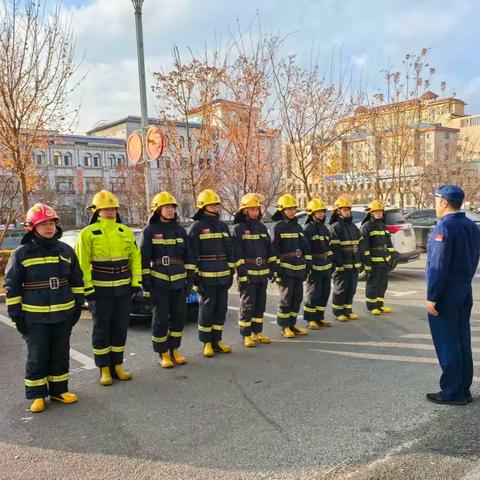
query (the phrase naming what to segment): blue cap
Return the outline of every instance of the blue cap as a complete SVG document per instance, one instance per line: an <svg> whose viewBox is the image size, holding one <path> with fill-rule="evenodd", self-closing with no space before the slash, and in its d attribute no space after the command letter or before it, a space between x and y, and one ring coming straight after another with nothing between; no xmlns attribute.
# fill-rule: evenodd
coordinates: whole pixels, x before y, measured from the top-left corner
<svg viewBox="0 0 480 480"><path fill-rule="evenodd" d="M450 202L457 203L463 203L464 199L464 191L459 187L455 185L448 184L444 185L438 186L433 194L434 196L442 198Z"/></svg>

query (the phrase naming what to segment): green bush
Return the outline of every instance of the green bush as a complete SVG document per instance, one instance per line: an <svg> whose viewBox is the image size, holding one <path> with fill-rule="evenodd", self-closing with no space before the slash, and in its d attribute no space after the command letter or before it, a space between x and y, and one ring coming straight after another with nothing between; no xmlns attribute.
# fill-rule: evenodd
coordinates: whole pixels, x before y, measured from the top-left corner
<svg viewBox="0 0 480 480"><path fill-rule="evenodd" d="M4 272L9 259L13 251L14 250L8 249L10 250L4 249L0 249L0 275L4 275Z"/></svg>

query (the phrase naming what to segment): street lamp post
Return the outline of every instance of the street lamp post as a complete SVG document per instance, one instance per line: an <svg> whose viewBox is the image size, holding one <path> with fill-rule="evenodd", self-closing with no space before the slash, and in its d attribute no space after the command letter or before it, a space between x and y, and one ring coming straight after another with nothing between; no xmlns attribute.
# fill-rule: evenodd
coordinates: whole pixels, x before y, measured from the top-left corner
<svg viewBox="0 0 480 480"><path fill-rule="evenodd" d="M150 201L150 172L149 163L146 154L146 131L148 124L147 97L146 92L145 66L144 55L142 17L142 7L145 0L131 0L134 7L136 31L138 68L140 92L141 114L142 146L142 156L144 167L144 174L146 201L147 209Z"/></svg>

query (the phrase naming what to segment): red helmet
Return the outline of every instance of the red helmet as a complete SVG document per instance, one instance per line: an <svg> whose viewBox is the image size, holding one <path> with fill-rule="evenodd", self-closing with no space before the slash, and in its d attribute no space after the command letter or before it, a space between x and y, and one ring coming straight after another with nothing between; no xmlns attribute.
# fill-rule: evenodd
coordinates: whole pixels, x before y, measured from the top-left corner
<svg viewBox="0 0 480 480"><path fill-rule="evenodd" d="M31 231L39 224L45 221L49 220L53 220L58 221L59 217L53 208L41 203L37 203L29 209L26 216L26 221L24 222L24 226L27 230Z"/></svg>

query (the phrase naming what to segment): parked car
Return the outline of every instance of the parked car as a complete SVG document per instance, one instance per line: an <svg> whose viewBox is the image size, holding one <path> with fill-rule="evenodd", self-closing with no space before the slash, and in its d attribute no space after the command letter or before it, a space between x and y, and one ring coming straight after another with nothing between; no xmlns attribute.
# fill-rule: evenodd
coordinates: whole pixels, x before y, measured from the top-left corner
<svg viewBox="0 0 480 480"><path fill-rule="evenodd" d="M141 294L136 297L132 307L132 311L130 316L131 320L143 322L150 322L152 316L150 299L145 297ZM186 297L187 305L187 322L197 322L198 317L199 301L198 293L194 291ZM78 230L69 230L64 232L61 240L73 247L74 247L78 236L81 230L77 229ZM132 229L138 245L141 235L141 229L135 228Z"/></svg>
<svg viewBox="0 0 480 480"><path fill-rule="evenodd" d="M413 225L415 232L417 244L420 247L425 249L427 245L429 235L438 221L436 214L435 209L417 209L405 215L406 220ZM465 211L466 216L476 224L480 230L480 215L469 211Z"/></svg>
<svg viewBox="0 0 480 480"><path fill-rule="evenodd" d="M391 207L386 207L385 212L385 220L387 228L391 235L393 245L398 253L397 263L407 263L416 260L420 257L420 253L417 248L414 229L410 223L407 223L399 208ZM352 221L360 228L361 222L365 215L365 205L353 205L352 210ZM301 212L296 215L302 227L305 223L307 216L306 212ZM327 215L327 224L332 212L328 210Z"/></svg>
<svg viewBox="0 0 480 480"><path fill-rule="evenodd" d="M0 247L0 249L13 250L20 246L21 239L22 239L26 232L25 229L9 229L6 233L3 240L2 244Z"/></svg>

